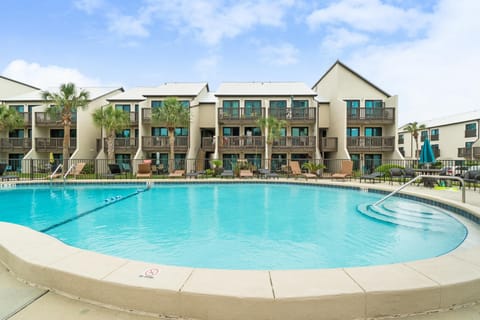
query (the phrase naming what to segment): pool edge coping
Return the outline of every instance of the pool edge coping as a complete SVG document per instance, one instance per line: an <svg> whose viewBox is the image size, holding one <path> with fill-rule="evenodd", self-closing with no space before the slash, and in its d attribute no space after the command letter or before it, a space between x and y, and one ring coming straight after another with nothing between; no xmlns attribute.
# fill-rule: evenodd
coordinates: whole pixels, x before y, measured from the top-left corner
<svg viewBox="0 0 480 320"><path fill-rule="evenodd" d="M281 271L258 271L199 269L159 265L118 258L67 246L56 239L22 226L6 223L0 223L2 238L0 245L0 260L16 277L33 284L62 294L109 307L148 313L206 319L307 319L313 316L319 319L350 319L415 314L476 302L480 299L480 260L480 246L469 248L460 248L440 257L411 262L380 266L330 269ZM457 207L478 216L478 208L452 201L413 193L415 197L425 198ZM343 182L339 185L330 183L322 185L387 190L370 185L347 185ZM288 180L279 183L305 183Z"/></svg>

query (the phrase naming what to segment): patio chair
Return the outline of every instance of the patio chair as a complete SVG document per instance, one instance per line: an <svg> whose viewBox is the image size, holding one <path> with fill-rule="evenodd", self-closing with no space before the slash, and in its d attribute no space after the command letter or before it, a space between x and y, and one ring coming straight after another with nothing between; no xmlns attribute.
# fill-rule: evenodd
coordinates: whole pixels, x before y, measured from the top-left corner
<svg viewBox="0 0 480 320"><path fill-rule="evenodd" d="M360 179L360 183L361 183L363 179L365 182L370 181L371 183L375 183L378 179L379 183L381 180L385 181L385 174L382 172L373 172L373 173L361 176Z"/></svg>
<svg viewBox="0 0 480 320"><path fill-rule="evenodd" d="M390 180L389 178L390 184L394 184L393 183L394 178L398 178L400 179L399 181L401 184L404 180L404 173L403 169L399 168L392 168L388 170L390 171L389 172Z"/></svg>
<svg viewBox="0 0 480 320"><path fill-rule="evenodd" d="M205 175L205 171L204 170L196 171L193 170L187 173L186 174L186 178L196 179L201 176Z"/></svg>
<svg viewBox="0 0 480 320"><path fill-rule="evenodd" d="M305 177L306 180L310 179L308 178L313 178L317 179L318 177L317 175L310 173L303 173L300 168L299 162L297 161L291 161L290 164L291 173L296 177Z"/></svg>
<svg viewBox="0 0 480 320"><path fill-rule="evenodd" d="M123 173L119 164L108 164L108 169L109 167L110 174L108 174L104 175L108 178L115 178L115 177L123 174Z"/></svg>
<svg viewBox="0 0 480 320"><path fill-rule="evenodd" d="M69 175L73 175L75 179L76 179L78 175L80 175L86 164L86 163L81 162L83 163L77 163L74 168L69 174Z"/></svg>
<svg viewBox="0 0 480 320"><path fill-rule="evenodd" d="M229 178L231 178L229 177L234 178L234 174L233 170L225 170L221 173L220 177L222 178L226 177Z"/></svg>
<svg viewBox="0 0 480 320"><path fill-rule="evenodd" d="M3 163L0 163L0 176L2 181L19 180L19 177L15 175L4 175L5 171L6 171L7 165Z"/></svg>
<svg viewBox="0 0 480 320"><path fill-rule="evenodd" d="M240 178L253 178L253 173L249 170L240 170L240 175L239 173Z"/></svg>
<svg viewBox="0 0 480 320"><path fill-rule="evenodd" d="M261 178L269 179L270 178L274 178L278 179L279 177L280 176L276 173L271 172L269 169L259 169L258 173Z"/></svg>
<svg viewBox="0 0 480 320"><path fill-rule="evenodd" d="M185 176L185 170L181 170L177 169L178 170L173 170L175 171L171 173L167 176L171 178L181 177Z"/></svg>
<svg viewBox="0 0 480 320"><path fill-rule="evenodd" d="M138 165L138 170L137 168L136 178L151 178L152 176L151 165L148 163L141 163L139 164Z"/></svg>
<svg viewBox="0 0 480 320"><path fill-rule="evenodd" d="M473 184L474 190L475 192L476 188L476 184L479 183L480 183L480 171L472 170L466 172L463 179L466 187L467 186L470 188Z"/></svg>
<svg viewBox="0 0 480 320"><path fill-rule="evenodd" d="M340 172L332 174L331 178L334 179L342 179L344 180L348 178L351 178L353 173L353 161L349 160L343 160L341 164L341 168Z"/></svg>

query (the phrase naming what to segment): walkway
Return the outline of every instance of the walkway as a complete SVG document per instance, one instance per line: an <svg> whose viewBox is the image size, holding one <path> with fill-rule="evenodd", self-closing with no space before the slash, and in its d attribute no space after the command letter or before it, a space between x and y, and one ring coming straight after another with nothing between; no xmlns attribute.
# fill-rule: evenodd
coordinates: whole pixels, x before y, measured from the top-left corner
<svg viewBox="0 0 480 320"><path fill-rule="evenodd" d="M109 309L59 295L49 291L30 286L19 281L12 276L4 266L0 264L0 320L33 320L41 319L58 320L69 319L74 320L78 319L85 320L147 320L160 319L157 317L136 314ZM467 320L480 319L480 304L466 306L453 310L428 314L400 318L408 320ZM409 191L459 202L461 198L461 191L436 190L412 186L405 189ZM480 191L467 190L466 198L469 205L480 207ZM398 185L390 186L386 184L375 184L374 186L393 190ZM346 185L359 185L363 187L373 186L367 183L345 182ZM163 319L180 320L180 318L169 318ZM480 239L474 239L474 241L480 241Z"/></svg>

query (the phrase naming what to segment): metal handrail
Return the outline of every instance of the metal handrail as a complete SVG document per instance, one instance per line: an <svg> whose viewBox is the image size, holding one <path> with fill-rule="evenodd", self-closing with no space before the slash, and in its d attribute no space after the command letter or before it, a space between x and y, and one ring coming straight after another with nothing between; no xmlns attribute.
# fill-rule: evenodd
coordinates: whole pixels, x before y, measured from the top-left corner
<svg viewBox="0 0 480 320"><path fill-rule="evenodd" d="M72 164L64 175L63 178L65 180L70 173L75 167L76 165L74 164L73 165Z"/></svg>
<svg viewBox="0 0 480 320"><path fill-rule="evenodd" d="M50 179L54 179L53 178L59 169L60 169L64 166L61 164L59 164L54 171L50 176Z"/></svg>
<svg viewBox="0 0 480 320"><path fill-rule="evenodd" d="M455 176L450 176L430 175L418 175L389 194L381 199L374 203L373 206L376 206L380 204L403 189L407 186L420 179L421 178L430 178L446 180L455 180L460 181L461 185L462 193L462 201L464 204L466 200L465 197L465 184L463 179L459 177Z"/></svg>

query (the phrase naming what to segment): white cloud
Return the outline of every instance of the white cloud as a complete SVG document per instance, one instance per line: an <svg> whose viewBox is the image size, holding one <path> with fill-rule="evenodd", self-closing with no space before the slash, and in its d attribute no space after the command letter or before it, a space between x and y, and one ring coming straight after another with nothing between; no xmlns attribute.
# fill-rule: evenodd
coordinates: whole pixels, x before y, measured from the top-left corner
<svg viewBox="0 0 480 320"><path fill-rule="evenodd" d="M9 63L2 73L6 77L42 88L57 87L63 83L72 82L79 86L98 86L100 85L98 80L90 78L79 71L75 69L62 67L53 65L45 66L35 63L30 63L23 60L14 60Z"/></svg>
<svg viewBox="0 0 480 320"><path fill-rule="evenodd" d="M372 46L363 50L359 49L349 62L350 65L389 93L399 95L400 124L412 121L420 121L480 108L480 82L478 74L480 67L480 43L476 40L480 30L480 21L477 14L480 10L480 2L473 0L441 0L432 20L432 26L424 39L387 46Z"/></svg>
<svg viewBox="0 0 480 320"><path fill-rule="evenodd" d="M353 32L343 28L336 29L330 29L322 44L325 49L332 50L339 50L343 49L347 47L365 44L369 41L369 37L363 33Z"/></svg>
<svg viewBox="0 0 480 320"><path fill-rule="evenodd" d="M273 46L273 45L262 47L260 51L262 56L262 61L263 61L269 64L280 66L296 64L298 61L299 50L289 43L285 43L285 44Z"/></svg>
<svg viewBox="0 0 480 320"><path fill-rule="evenodd" d="M206 57L200 59L196 62L195 66L195 70L200 74L202 78L207 79L210 77L208 76L215 74L217 70L217 68L221 58L217 55L213 54Z"/></svg>
<svg viewBox="0 0 480 320"><path fill-rule="evenodd" d="M102 0L74 0L74 5L76 8L89 14L93 13L96 9L100 8L104 5L104 1Z"/></svg>
<svg viewBox="0 0 480 320"><path fill-rule="evenodd" d="M419 31L428 26L429 20L429 14L413 9L406 9L382 3L380 0L343 0L339 2L336 2L325 8L316 10L307 17L307 22L311 29L315 29L321 25L334 26L343 25L355 30L366 32L377 32L389 34L400 30L407 31L410 35L414 35Z"/></svg>
<svg viewBox="0 0 480 320"><path fill-rule="evenodd" d="M110 18L110 30L120 34L143 37L149 34L147 27L155 22L159 24L165 24L171 27L172 31L188 35L192 34L209 45L214 45L226 38L233 38L257 26L263 26L278 27L283 26L283 18L289 8L294 4L294 0L266 1L268 0L231 2L219 0L200 0L196 1L182 0L149 0L146 5L140 8L138 16L123 16L117 15L118 20Z"/></svg>

